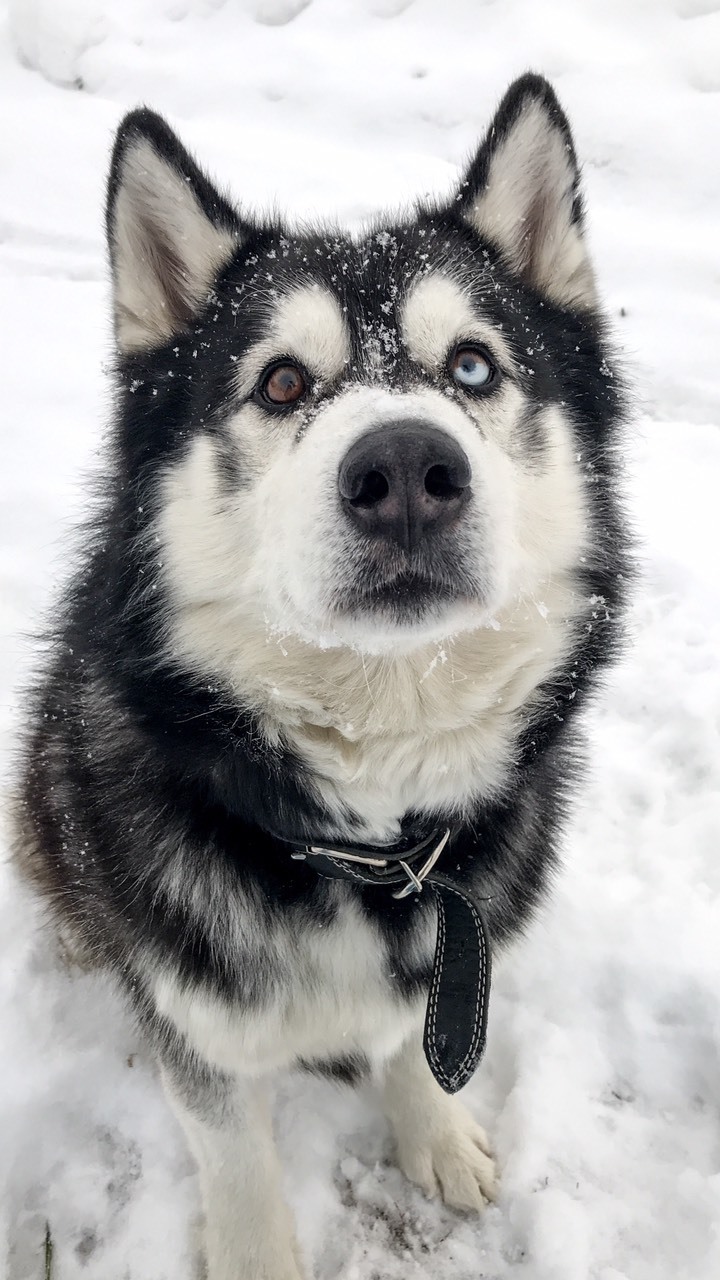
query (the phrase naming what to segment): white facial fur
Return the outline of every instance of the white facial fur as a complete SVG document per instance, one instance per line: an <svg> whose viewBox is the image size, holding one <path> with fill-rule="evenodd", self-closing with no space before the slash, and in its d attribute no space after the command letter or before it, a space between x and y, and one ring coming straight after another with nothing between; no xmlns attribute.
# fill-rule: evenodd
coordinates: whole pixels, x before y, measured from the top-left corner
<svg viewBox="0 0 720 1280"><path fill-rule="evenodd" d="M318 284L300 288L278 300L269 324L267 336L244 355L237 368L237 384L239 393L246 396L252 390L264 368L279 355L291 355L315 374L320 381L331 381L340 375L350 358L349 336L337 300ZM291 434L285 426L284 436Z"/></svg>
<svg viewBox="0 0 720 1280"><path fill-rule="evenodd" d="M230 494L224 486L213 439L201 435L166 478L159 534L174 610L169 646L193 668L228 682L261 715L268 737L289 740L312 765L329 814L348 804L363 815L366 838L390 839L406 809L463 808L476 794L497 794L512 763L518 712L568 651L582 605L573 578L586 535L585 503L570 428L557 408L543 413L544 454L540 462L528 460L516 436L525 406L523 394L509 377L494 396L472 402L423 385L402 393L362 386L340 392L306 420L270 416L250 402L227 424L240 449L245 486ZM461 443L471 461L473 497L466 519L467 534L489 586L484 599L452 606L427 624L401 630L376 620L333 618L328 602L347 565L353 539L337 504L337 473L342 456L359 435L380 423L409 416L439 426ZM246 392L274 355L297 356L320 380L335 377L348 358L349 344L340 310L330 296L316 286L296 292L278 306L269 337L238 364L239 385ZM427 276L411 292L399 323L409 354L432 371L461 337L484 341L508 370L513 359L497 331L473 311L463 290L447 276Z"/></svg>

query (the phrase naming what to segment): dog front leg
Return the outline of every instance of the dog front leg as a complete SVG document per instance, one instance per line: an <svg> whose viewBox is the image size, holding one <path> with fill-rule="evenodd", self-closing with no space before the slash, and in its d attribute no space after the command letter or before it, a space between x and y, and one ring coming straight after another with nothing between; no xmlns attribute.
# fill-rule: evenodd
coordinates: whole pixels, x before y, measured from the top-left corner
<svg viewBox="0 0 720 1280"><path fill-rule="evenodd" d="M198 1164L205 1219L205 1242L208 1280L303 1280L291 1216L282 1196L280 1167L274 1144L269 1108L255 1083L242 1078L231 1077L185 1062L163 1063L162 1074L167 1096L185 1131L191 1149Z"/></svg>
<svg viewBox="0 0 720 1280"><path fill-rule="evenodd" d="M495 1194L495 1168L485 1133L459 1101L443 1092L427 1066L419 1033L407 1040L396 1056L390 1060L385 1069L384 1096L386 1113L394 1131L399 1166L410 1180L417 1183L429 1197L440 1193L444 1201L454 1208L479 1211Z"/></svg>

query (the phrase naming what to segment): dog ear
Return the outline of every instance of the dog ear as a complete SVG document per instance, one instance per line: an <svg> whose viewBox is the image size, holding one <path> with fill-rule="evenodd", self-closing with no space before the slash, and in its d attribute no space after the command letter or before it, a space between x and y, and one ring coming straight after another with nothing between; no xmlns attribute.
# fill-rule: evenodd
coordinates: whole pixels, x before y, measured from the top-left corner
<svg viewBox="0 0 720 1280"><path fill-rule="evenodd" d="M111 162L106 210L108 243L112 271L115 329L118 348L126 353L157 345L186 329L207 298L212 283L238 247L243 235L240 220L229 203L214 189L162 117L144 108L128 113L119 126Z"/></svg>
<svg viewBox="0 0 720 1280"><path fill-rule="evenodd" d="M579 171L569 124L550 84L541 76L527 73L511 85L467 174L455 205L480 237L496 245L509 266L525 282L562 306L589 309L597 305L595 282L585 243L582 199L579 190Z"/></svg>

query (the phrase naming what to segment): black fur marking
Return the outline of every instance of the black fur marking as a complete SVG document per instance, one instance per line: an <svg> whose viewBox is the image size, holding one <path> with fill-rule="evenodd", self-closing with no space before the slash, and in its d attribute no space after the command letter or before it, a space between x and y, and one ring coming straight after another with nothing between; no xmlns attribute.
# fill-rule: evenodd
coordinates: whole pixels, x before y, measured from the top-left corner
<svg viewBox="0 0 720 1280"><path fill-rule="evenodd" d="M330 1080L337 1083L355 1087L362 1083L370 1076L370 1064L368 1060L360 1056L349 1056L347 1057L324 1061L310 1061L300 1060L299 1065L303 1070Z"/></svg>

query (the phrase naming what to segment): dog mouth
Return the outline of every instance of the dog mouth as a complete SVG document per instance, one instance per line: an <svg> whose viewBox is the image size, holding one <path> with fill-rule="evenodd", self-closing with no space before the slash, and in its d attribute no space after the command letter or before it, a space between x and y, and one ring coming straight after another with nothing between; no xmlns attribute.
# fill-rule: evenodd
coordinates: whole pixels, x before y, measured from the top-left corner
<svg viewBox="0 0 720 1280"><path fill-rule="evenodd" d="M343 612L370 611L386 611L400 613L429 610L465 598L465 593L445 582L439 582L429 577L407 572L389 581L357 586L345 594Z"/></svg>
<svg viewBox="0 0 720 1280"><path fill-rule="evenodd" d="M366 565L353 578L335 591L332 604L335 615L347 618L371 615L388 622L409 625L440 617L452 605L480 603L485 594L483 585L474 574L467 571L457 557L454 565L445 564L411 563L407 557L398 558L391 563Z"/></svg>

